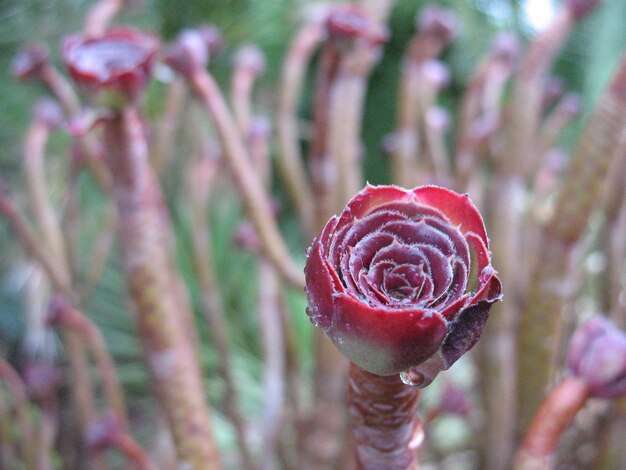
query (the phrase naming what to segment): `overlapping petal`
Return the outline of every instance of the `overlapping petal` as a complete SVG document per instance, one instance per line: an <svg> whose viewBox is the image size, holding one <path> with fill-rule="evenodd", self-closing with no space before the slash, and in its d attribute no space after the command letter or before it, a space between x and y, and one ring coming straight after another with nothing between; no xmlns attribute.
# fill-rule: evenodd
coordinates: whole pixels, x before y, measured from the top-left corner
<svg viewBox="0 0 626 470"><path fill-rule="evenodd" d="M491 304L500 298L500 284L491 265L487 236L481 216L468 197L440 187L426 186L409 191L395 186L368 186L351 200L339 216L332 218L310 248L305 274L307 281L309 307L308 312L314 322L319 325L349 359L365 369L381 375L394 374L418 365L436 354L444 354L439 362L447 368L476 342L485 323Z"/></svg>

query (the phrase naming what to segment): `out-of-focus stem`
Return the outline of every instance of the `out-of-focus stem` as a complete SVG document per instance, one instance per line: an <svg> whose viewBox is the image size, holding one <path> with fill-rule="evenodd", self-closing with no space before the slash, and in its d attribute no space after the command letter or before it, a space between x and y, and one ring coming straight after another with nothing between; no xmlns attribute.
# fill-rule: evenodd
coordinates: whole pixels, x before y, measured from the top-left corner
<svg viewBox="0 0 626 470"><path fill-rule="evenodd" d="M541 132L539 138L539 146L538 151L543 154L547 151L555 146L558 138L565 126L571 122L578 112L579 104L579 99L577 95L573 94L568 94L560 100L551 113L546 118L541 127Z"/></svg>
<svg viewBox="0 0 626 470"><path fill-rule="evenodd" d="M124 0L99 0L89 9L84 21L84 32L89 35L97 36L103 34L108 28L110 24L115 17L123 8L127 2Z"/></svg>
<svg viewBox="0 0 626 470"><path fill-rule="evenodd" d="M57 69L50 64L45 64L41 73L41 80L45 84L60 103L68 117L72 118L79 114L81 109L80 101L69 82ZM82 149L89 169L103 191L108 192L111 187L111 176L108 172L100 157L97 143L93 136L86 135L78 138L78 142Z"/></svg>
<svg viewBox="0 0 626 470"><path fill-rule="evenodd" d="M0 376L4 381L13 399L15 409L20 430L19 441L20 452L26 469L34 469L35 459L35 435L32 422L29 413L29 403L25 386L19 375L4 359L0 358Z"/></svg>
<svg viewBox="0 0 626 470"><path fill-rule="evenodd" d="M187 96L187 87L184 79L176 76L168 88L163 113L157 125L157 130L152 148L152 164L159 175L166 167L171 155L173 147L176 143L176 133L179 127L181 120L181 112L184 108L185 100Z"/></svg>
<svg viewBox="0 0 626 470"><path fill-rule="evenodd" d="M279 307L280 287L278 278L274 269L267 261L260 259L258 265L259 295L259 322L261 323L262 343L265 361L263 377L265 400L263 418L263 468L272 469L275 465L275 459L284 406L285 363L283 338Z"/></svg>
<svg viewBox="0 0 626 470"><path fill-rule="evenodd" d="M97 415L93 390L89 374L89 365L87 360L86 347L85 343L82 337L77 333L68 329L62 332L62 337L70 367L71 375L70 381L72 397L77 413L77 419L80 431L81 444L82 446L85 434L90 425L96 421ZM99 469L105 468L103 459L98 457L93 459L94 468Z"/></svg>
<svg viewBox="0 0 626 470"><path fill-rule="evenodd" d="M302 270L296 265L287 248L273 216L269 196L262 186L260 179L251 166L251 159L240 132L212 76L204 70L196 69L191 74L190 79L191 85L209 114L212 118L222 146L225 158L229 166L250 218L254 225L263 249L264 253L281 274L284 279L294 286L300 288L304 288L304 278Z"/></svg>
<svg viewBox="0 0 626 470"><path fill-rule="evenodd" d="M552 214L541 233L536 261L531 269L529 291L524 299L518 332L517 356L518 360L518 408L521 430L528 424L528 419L538 407L553 370L557 351L562 311L570 287L565 283L571 248L580 239L587 227L590 216L598 203L607 173L626 122L626 57L624 57L614 78L591 116L576 148L556 199Z"/></svg>
<svg viewBox="0 0 626 470"><path fill-rule="evenodd" d="M215 162L201 161L197 167L191 167L188 175L190 204L191 208L192 240L196 272L202 293L203 313L209 327L212 339L218 354L220 365L220 375L224 381L226 390L225 397L226 411L235 430L242 461L242 468L249 469L254 469L245 422L239 410L238 403L239 394L233 372L232 355L228 344L229 332L223 301L217 284L214 261L211 251L212 244L209 225L207 221L208 211L209 192L213 175L208 175L207 171L214 171Z"/></svg>
<svg viewBox="0 0 626 470"><path fill-rule="evenodd" d="M362 187L362 170L360 165L362 146L360 135L367 80L370 71L376 60L379 46L367 44L358 44L355 50L341 55L337 69L336 75L330 86L329 93L328 128L328 139L327 150L335 161L337 166L338 190L336 192L332 211L340 211L348 201Z"/></svg>
<svg viewBox="0 0 626 470"><path fill-rule="evenodd" d="M348 387L349 410L356 454L357 468L361 470L387 469L404 470L413 470L418 468L418 460L417 451L424 438L423 429L417 415L419 392L417 388L405 385L398 376L381 377L362 370L351 363Z"/></svg>
<svg viewBox="0 0 626 470"><path fill-rule="evenodd" d="M133 438L129 433L121 432L115 436L111 444L115 446L133 465L136 470L157 470L158 468L152 460L149 455Z"/></svg>
<svg viewBox="0 0 626 470"><path fill-rule="evenodd" d="M314 196L302 160L298 131L298 104L302 89L307 66L322 37L323 30L321 21L310 21L302 27L291 44L283 63L278 96L277 125L277 133L279 149L278 156L278 164L289 194L293 201L305 234L307 238L312 238L314 234Z"/></svg>
<svg viewBox="0 0 626 470"><path fill-rule="evenodd" d="M191 312L187 311L189 305L174 269L169 243L171 236L162 196L154 173L148 162L148 151L141 116L136 108L128 107L121 110L105 123L104 143L107 164L114 178L114 195L117 205L125 272L136 315L137 329L161 407L173 435L180 463L192 469L214 469L220 467L207 404L205 400L202 377L194 343L189 336Z"/></svg>
<svg viewBox="0 0 626 470"><path fill-rule="evenodd" d="M522 249L522 235L525 218L524 201L526 197L526 188L523 180L516 176L505 176L500 174L496 176L486 200L490 206L485 209L489 215L491 240L494 263L505 282L502 290L508 301L493 306L494 312L484 331L478 349L481 367L480 388L485 410L485 425L482 438L481 456L483 460L483 466L492 470L506 470L510 464L515 436L516 377L515 372L515 323L519 310L519 299L521 276L517 255Z"/></svg>
<svg viewBox="0 0 626 470"><path fill-rule="evenodd" d="M518 452L515 462L514 470L548 470L553 468L553 455L561 437L576 415L584 405L588 397L589 390L587 384L579 378L570 377L566 379L549 392L533 419Z"/></svg>
<svg viewBox="0 0 626 470"><path fill-rule="evenodd" d="M24 143L24 166L29 196L35 218L41 231L43 239L60 270L69 271L69 263L65 244L57 216L50 200L47 181L49 180L44 167L44 155L50 132L50 124L43 119L35 117L26 135Z"/></svg>
<svg viewBox="0 0 626 470"><path fill-rule="evenodd" d="M113 360L110 355L103 337L98 328L81 312L68 306L59 306L60 310L55 318L62 326L69 328L82 337L85 344L87 344L92 353L102 378L103 384L104 394L109 405L124 429L128 429L129 426L125 402L122 389Z"/></svg>
<svg viewBox="0 0 626 470"><path fill-rule="evenodd" d="M568 35L574 23L574 19L568 9L562 7L549 27L534 38L521 62L513 85L510 121L507 126L506 142L499 157L500 163L515 172L527 175L534 173L538 158L539 137L538 132L542 106L544 82L550 67Z"/></svg>
<svg viewBox="0 0 626 470"><path fill-rule="evenodd" d="M42 243L38 240L29 224L5 191L5 184L0 179L0 213L10 224L20 240L25 249L40 263L49 276L56 288L62 292L69 298L74 298L68 273L44 250Z"/></svg>
<svg viewBox="0 0 626 470"><path fill-rule="evenodd" d="M463 190L472 185L471 180L475 180L481 166L479 160L481 149L500 124L502 109L501 103L503 91L512 71L517 53L517 42L514 37L504 35L499 37L494 41L491 54L478 66L471 79L463 98L459 112L458 136L456 148L456 159L455 177L458 188Z"/></svg>
<svg viewBox="0 0 626 470"><path fill-rule="evenodd" d="M106 210L101 226L101 231L92 248L90 258L90 264L89 269L85 276L85 281L81 291L81 298L87 298L96 287L101 278L106 267L113 244L117 227L117 215L115 211L115 207L110 203Z"/></svg>

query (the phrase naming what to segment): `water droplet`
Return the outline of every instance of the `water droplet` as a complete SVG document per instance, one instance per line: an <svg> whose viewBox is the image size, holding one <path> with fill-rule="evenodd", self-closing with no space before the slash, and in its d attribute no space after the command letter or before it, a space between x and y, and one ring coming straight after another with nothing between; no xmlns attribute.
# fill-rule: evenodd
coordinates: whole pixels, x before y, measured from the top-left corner
<svg viewBox="0 0 626 470"><path fill-rule="evenodd" d="M412 369L410 369L400 373L400 378L402 382L406 385L415 387L419 387L423 384L425 380L424 376L420 373Z"/></svg>

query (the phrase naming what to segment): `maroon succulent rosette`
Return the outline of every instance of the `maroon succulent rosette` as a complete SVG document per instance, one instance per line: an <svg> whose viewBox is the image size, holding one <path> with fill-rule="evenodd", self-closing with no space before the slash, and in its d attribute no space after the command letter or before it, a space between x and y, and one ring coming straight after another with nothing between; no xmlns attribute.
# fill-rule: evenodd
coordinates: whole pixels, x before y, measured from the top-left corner
<svg viewBox="0 0 626 470"><path fill-rule="evenodd" d="M491 305L501 298L501 285L491 264L488 240L481 215L468 197L440 187L426 186L408 190L393 186L368 186L349 202L343 212L329 221L309 249L305 273L309 306L307 312L312 322L322 329L344 355L361 368L379 375L393 375L413 368L428 360L437 362L439 370L446 369L476 343L487 319Z"/></svg>
<svg viewBox="0 0 626 470"><path fill-rule="evenodd" d="M64 38L62 46L62 54L63 60L70 74L76 83L84 90L86 94L100 96L102 91L111 92L123 100L134 100L143 90L149 81L153 64L160 44L155 37L125 28L115 28L100 36L92 36L74 35Z"/></svg>

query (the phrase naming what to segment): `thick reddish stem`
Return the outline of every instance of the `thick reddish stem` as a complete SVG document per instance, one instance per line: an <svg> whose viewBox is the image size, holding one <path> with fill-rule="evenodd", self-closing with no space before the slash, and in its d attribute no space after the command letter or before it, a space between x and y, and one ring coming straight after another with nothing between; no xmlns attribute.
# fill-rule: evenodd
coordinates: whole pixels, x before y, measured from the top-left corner
<svg viewBox="0 0 626 470"><path fill-rule="evenodd" d="M192 334L192 315L189 302L180 279L175 271L170 250L172 235L161 192L154 172L149 165L143 124L138 109L129 107L116 114L105 126L105 151L108 165L114 178L114 194L117 205L125 272L136 315L138 332L161 406L173 435L180 464L191 469L213 469L220 467L196 351L197 338Z"/></svg>
<svg viewBox="0 0 626 470"><path fill-rule="evenodd" d="M351 363L348 393L352 432L355 444L357 468L364 470L382 469L393 470L418 470L417 450L423 439L423 429L417 415L419 392L417 388L405 385L398 376L379 376L365 371Z"/></svg>
<svg viewBox="0 0 626 470"><path fill-rule="evenodd" d="M545 399L534 417L530 425L517 456L515 464L515 470L547 470L552 468L552 457L562 435L576 415L584 405L589 395L589 388L583 380L573 377L566 379L554 388Z"/></svg>

